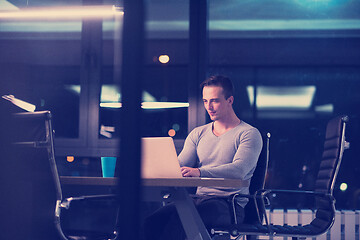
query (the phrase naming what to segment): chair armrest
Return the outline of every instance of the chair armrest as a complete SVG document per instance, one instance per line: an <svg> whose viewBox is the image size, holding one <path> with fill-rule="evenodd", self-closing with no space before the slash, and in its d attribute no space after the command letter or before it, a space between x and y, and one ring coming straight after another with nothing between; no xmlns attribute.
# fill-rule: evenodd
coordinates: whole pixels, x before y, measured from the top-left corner
<svg viewBox="0 0 360 240"><path fill-rule="evenodd" d="M256 191L254 195L258 198L260 199L266 197L268 204L266 205L270 205L270 199L272 198L267 197L270 194L274 194L287 195L285 194L292 195L301 195L306 196L304 195L311 196L312 196L320 198L325 199L331 203L331 204L335 202L335 199L331 194L323 192L308 191L298 190L291 190L273 189L261 189L257 191Z"/></svg>
<svg viewBox="0 0 360 240"><path fill-rule="evenodd" d="M72 201L78 201L95 200L106 200L113 199L115 200L120 196L116 194L106 194L104 195L92 195L75 197L71 197L67 198L60 203L59 207L62 208L69 209Z"/></svg>
<svg viewBox="0 0 360 240"><path fill-rule="evenodd" d="M274 189L261 189L255 192L257 193L254 194L258 195L259 193L263 194L276 193L282 193L299 194L316 195L316 196L331 197L333 198L331 194L322 192L309 191L297 190L292 190Z"/></svg>
<svg viewBox="0 0 360 240"><path fill-rule="evenodd" d="M233 213L235 217L235 199L238 197L243 197L253 201L254 202L259 223L262 223L262 219L261 216L264 215L265 211L265 206L270 204L268 203L270 202L267 196L262 196L257 194L257 192L256 191L253 195L247 194L242 194L238 193L233 195ZM263 211L261 213L260 211L258 202L259 200L263 201L262 207ZM235 224L237 224L237 221L235 221ZM266 200L266 204L265 202Z"/></svg>
<svg viewBox="0 0 360 240"><path fill-rule="evenodd" d="M69 209L72 202L75 201L89 201L94 200L92 201L99 200L116 200L120 196L116 194L106 194L104 195L93 195L74 197L70 197L65 199L61 201L59 199L56 203L55 216L55 226L58 231L58 232L63 240L69 240L69 239L62 230L60 217L62 208L63 209ZM114 234L115 238L113 239L118 239L118 233L114 230Z"/></svg>
<svg viewBox="0 0 360 240"><path fill-rule="evenodd" d="M236 225L238 224L236 216L236 212L235 205L236 198L240 198L238 197L244 198L248 198L250 202L250 200L252 200L254 201L256 208L259 221L260 222L261 222L261 218L260 215L256 202L256 195L245 194L237 193L232 195L231 194L230 198L232 206L233 216L235 226Z"/></svg>

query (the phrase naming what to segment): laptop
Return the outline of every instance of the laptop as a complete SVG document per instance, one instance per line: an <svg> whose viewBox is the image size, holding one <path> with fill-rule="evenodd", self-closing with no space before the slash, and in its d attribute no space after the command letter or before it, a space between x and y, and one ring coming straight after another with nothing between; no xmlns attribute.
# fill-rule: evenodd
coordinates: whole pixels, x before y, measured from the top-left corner
<svg viewBox="0 0 360 240"><path fill-rule="evenodd" d="M141 174L142 178L182 178L182 176L173 139L170 137L151 137L147 138L142 138L142 154L141 159L142 163L141 168Z"/></svg>

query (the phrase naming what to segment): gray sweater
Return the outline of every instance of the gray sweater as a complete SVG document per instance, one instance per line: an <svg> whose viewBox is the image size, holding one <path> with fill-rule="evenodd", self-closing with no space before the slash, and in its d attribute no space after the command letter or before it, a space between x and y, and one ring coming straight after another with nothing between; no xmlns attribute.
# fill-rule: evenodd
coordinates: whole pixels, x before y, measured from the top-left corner
<svg viewBox="0 0 360 240"><path fill-rule="evenodd" d="M188 135L185 141L184 147L178 157L181 166L194 167L198 167L200 171L201 177L226 178L250 180L255 169L262 147L262 137L258 130L245 122L241 121L239 125L219 136L214 135L212 130L213 122L196 128ZM198 187L197 192L198 195L216 196L227 196L236 193L249 194L249 187L237 188L213 187ZM244 207L247 202L246 198L237 202Z"/></svg>

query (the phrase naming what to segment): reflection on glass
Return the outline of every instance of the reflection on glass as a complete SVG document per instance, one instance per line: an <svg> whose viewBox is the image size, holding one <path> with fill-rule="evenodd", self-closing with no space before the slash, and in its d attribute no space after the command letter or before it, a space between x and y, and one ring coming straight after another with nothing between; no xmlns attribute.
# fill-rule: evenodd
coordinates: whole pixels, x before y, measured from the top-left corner
<svg viewBox="0 0 360 240"><path fill-rule="evenodd" d="M121 98L121 94L117 87L113 85L102 85L101 91L100 102L100 107L109 108L120 108L122 107ZM190 103L172 102L161 102L156 99L156 98L146 91L143 91L142 101L142 108L147 109L160 109L173 108L188 107Z"/></svg>
<svg viewBox="0 0 360 240"><path fill-rule="evenodd" d="M188 37L189 21L189 1L173 1L163 4L155 0L151 0L147 2L145 17L145 43L146 49L144 59L145 64L143 84L142 103L143 115L141 127L143 136L167 136L171 135L175 138L185 138L187 133L188 102L187 95L188 95L187 82L188 70L187 66L188 58L188 45L187 41ZM121 50L122 32L120 31L122 27L122 17L103 21L103 51L101 85L101 91L99 103L99 138L117 138L119 135L119 130L114 128L115 124L122 113L121 91L115 87L117 82L121 81L121 63L122 59ZM170 38L181 44L181 47L176 47L180 52L172 50L175 45L168 39Z"/></svg>
<svg viewBox="0 0 360 240"><path fill-rule="evenodd" d="M293 110L308 110L312 105L313 100L316 90L316 86L295 86L291 87L277 86L257 86L256 93L256 106L258 110L284 109ZM247 91L249 100L252 107L254 103L254 86L248 86Z"/></svg>
<svg viewBox="0 0 360 240"><path fill-rule="evenodd" d="M80 96L68 89L67 85L77 85L80 93L81 27L81 19L65 20L61 17L52 20L47 18L39 19L39 15L30 9L24 10L20 7L12 5L12 7L9 11L0 13L0 50L1 54L0 65L0 79L7 85L2 87L1 91L1 95L12 95L26 102L36 105L36 111L49 110L52 112L53 120L53 125L57 138L79 138L79 112ZM26 14L18 14L26 12L28 14L25 20Z"/></svg>
<svg viewBox="0 0 360 240"><path fill-rule="evenodd" d="M210 41L209 54L210 70L208 75L217 74L227 75L235 82L234 109L238 112L241 119L257 127L264 132L269 131L272 135L270 151L270 169L266 184L269 188L312 189L317 174L318 163L323 147L323 140L326 123L332 117L345 114L351 117L347 139L359 145L358 137L359 133L360 75L358 60L360 56L359 46L360 26L360 1L344 0L240 1L229 1L225 5L223 1L209 0L209 31ZM347 152L342 165L343 174L339 174L338 183L348 183L347 191L342 191L339 184L334 192L338 207L352 209L360 203L351 203L346 199L355 199L360 185L353 179L359 173L353 172L354 166L359 166L354 160L360 151L353 149ZM283 205L290 205L296 201L286 200Z"/></svg>
<svg viewBox="0 0 360 240"><path fill-rule="evenodd" d="M144 117L143 130L144 136L169 136L178 138L183 137L186 132L186 116L188 106L189 108L189 103L185 102L170 102L158 101L158 99L146 91L144 90L142 98L142 105ZM115 86L111 85L102 85L100 108L100 137L111 138L116 137L118 133L116 133L114 126L115 122L113 119L114 109L122 107L121 98L121 94Z"/></svg>
<svg viewBox="0 0 360 240"><path fill-rule="evenodd" d="M56 163L59 174L59 175L64 176L85 176L90 177L88 176L97 177L101 177L102 175L100 158L90 157L67 156L63 157L59 155L56 159Z"/></svg>

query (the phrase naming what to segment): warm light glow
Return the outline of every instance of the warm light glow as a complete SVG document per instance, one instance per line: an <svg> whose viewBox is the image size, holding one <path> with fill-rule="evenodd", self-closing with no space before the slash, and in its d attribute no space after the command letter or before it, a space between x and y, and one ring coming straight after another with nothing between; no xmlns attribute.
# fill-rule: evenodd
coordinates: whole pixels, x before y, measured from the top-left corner
<svg viewBox="0 0 360 240"><path fill-rule="evenodd" d="M170 59L168 55L160 55L158 59L160 63L164 64L168 63Z"/></svg>
<svg viewBox="0 0 360 240"><path fill-rule="evenodd" d="M21 100L16 98L12 95L3 95L2 98L9 101L13 104L19 107L24 110L28 111L29 112L34 112L36 108L36 106L27 102Z"/></svg>
<svg viewBox="0 0 360 240"><path fill-rule="evenodd" d="M161 109L176 108L189 107L189 103L177 102L143 102L142 104L142 108L145 109ZM100 102L100 107L111 108L120 108L122 107L122 103L116 102L107 103L102 102L101 104Z"/></svg>
<svg viewBox="0 0 360 240"><path fill-rule="evenodd" d="M189 107L189 103L177 102L143 102L142 104L142 108L145 109L161 109L172 108L176 108Z"/></svg>
<svg viewBox="0 0 360 240"><path fill-rule="evenodd" d="M340 188L341 191L346 191L348 187L349 186L345 183L341 183Z"/></svg>
<svg viewBox="0 0 360 240"><path fill-rule="evenodd" d="M74 161L75 157L74 159L74 156L67 156L67 162L71 162L70 163Z"/></svg>
<svg viewBox="0 0 360 240"><path fill-rule="evenodd" d="M171 129L168 131L168 135L171 137L174 137L176 133L177 132L173 129Z"/></svg>
<svg viewBox="0 0 360 240"><path fill-rule="evenodd" d="M111 108L120 108L122 107L122 103L117 102L114 102L110 103L100 103L100 107Z"/></svg>
<svg viewBox="0 0 360 240"><path fill-rule="evenodd" d="M106 5L99 6L78 6L64 7L42 8L28 8L24 10L10 11L4 12L0 12L0 19L57 19L61 18L62 19L85 18L101 18L112 17L116 15L123 15L124 13L122 10L114 6Z"/></svg>

